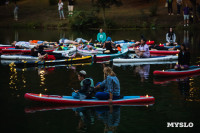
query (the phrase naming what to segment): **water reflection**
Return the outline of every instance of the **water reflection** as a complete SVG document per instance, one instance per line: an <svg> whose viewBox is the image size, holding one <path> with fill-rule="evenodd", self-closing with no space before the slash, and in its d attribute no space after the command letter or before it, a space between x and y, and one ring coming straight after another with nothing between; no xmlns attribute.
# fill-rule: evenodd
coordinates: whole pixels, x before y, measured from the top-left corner
<svg viewBox="0 0 200 133"><path fill-rule="evenodd" d="M13 91L18 91L20 94L20 90L25 89L26 87L27 82L24 74L25 71L24 68L20 74L21 76L18 77L18 73L16 67L15 69L15 65L16 64L12 63L9 65L10 69L10 80L9 85L10 89L15 90ZM21 96L17 93L18 94L12 93L12 95L16 95L14 96L18 97Z"/></svg>
<svg viewBox="0 0 200 133"><path fill-rule="evenodd" d="M116 132L118 125L119 127L120 119L120 106L115 106L109 105L111 106L101 106L93 108L94 107L84 108L76 108L72 110L76 112L74 113L77 115L79 115L80 119L78 125L78 131L81 132L86 131L88 125L93 125L95 122L95 115L96 115L98 120L101 120L104 124L104 133Z"/></svg>
<svg viewBox="0 0 200 133"><path fill-rule="evenodd" d="M135 72L139 74L141 79L141 82L143 82L147 79L149 78L150 66L150 64L148 64L144 65L136 66L135 71Z"/></svg>
<svg viewBox="0 0 200 133"><path fill-rule="evenodd" d="M177 82L178 86L178 90L179 89L181 94L187 102L188 101L200 101L200 87L197 85L194 84L198 82L195 79L199 80L199 77L194 77L196 76L190 77L185 76L183 77L179 77L159 79L154 79L154 84L166 85L172 82Z"/></svg>
<svg viewBox="0 0 200 133"><path fill-rule="evenodd" d="M87 132L91 126L96 127L96 123L97 124L99 125L99 121L104 124L102 128L103 128L105 133L117 132L117 128L120 124L121 114L121 108L123 108L122 106L118 105L101 106L97 106L93 105L94 106L88 106L82 107L77 105L71 106L70 105L66 106L38 106L37 104L37 107L29 107L25 108L25 112L28 113L35 113L36 111L40 111L44 112L52 110L57 110L55 111L67 109L72 109L73 112L74 110L74 114L78 120L76 124L76 128L77 132ZM147 105L142 105L142 104L138 106L143 106L146 108L145 106Z"/></svg>
<svg viewBox="0 0 200 133"><path fill-rule="evenodd" d="M9 84L11 89L16 89L17 91L17 85L16 87L17 79L17 73L16 68L13 67L15 66L14 63L12 63L8 66L10 66L10 80Z"/></svg>
<svg viewBox="0 0 200 133"><path fill-rule="evenodd" d="M177 79L178 83L178 87L181 93L186 101L200 101L200 87L196 87L194 84L194 78L192 77L188 77L184 79Z"/></svg>
<svg viewBox="0 0 200 133"><path fill-rule="evenodd" d="M15 39L13 40L18 41L19 41L19 38L18 31L15 31L15 35L14 37Z"/></svg>
<svg viewBox="0 0 200 133"><path fill-rule="evenodd" d="M47 75L48 71L48 70L44 68L40 68L39 70L38 68L38 74L40 77L40 86L41 88L45 88L45 78L46 80L45 75ZM48 89L44 89L45 91Z"/></svg>
<svg viewBox="0 0 200 133"><path fill-rule="evenodd" d="M185 46L189 48L189 31L188 30L184 30L184 33L183 44L187 45Z"/></svg>

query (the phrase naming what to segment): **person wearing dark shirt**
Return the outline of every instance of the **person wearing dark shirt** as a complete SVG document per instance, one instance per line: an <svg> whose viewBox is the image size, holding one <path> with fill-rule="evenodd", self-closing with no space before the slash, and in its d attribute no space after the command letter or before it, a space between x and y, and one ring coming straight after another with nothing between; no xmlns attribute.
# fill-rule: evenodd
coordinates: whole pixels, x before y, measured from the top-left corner
<svg viewBox="0 0 200 133"><path fill-rule="evenodd" d="M114 46L113 46L111 37L107 37L107 39L103 46L103 48L106 48L106 52L105 50L104 53L117 53L118 51L117 50L113 50Z"/></svg>
<svg viewBox="0 0 200 133"><path fill-rule="evenodd" d="M167 0L168 2L168 15L173 15L173 0Z"/></svg>
<svg viewBox="0 0 200 133"><path fill-rule="evenodd" d="M176 0L177 6L177 15L180 15L180 11L182 3L182 0Z"/></svg>
<svg viewBox="0 0 200 133"><path fill-rule="evenodd" d="M73 94L72 92L72 97L76 99L80 99L91 98L91 96L94 90L94 84L92 79L90 78L86 78L87 73L83 70L81 70L78 74L78 80L81 81L80 84L81 88L78 90L74 90Z"/></svg>
<svg viewBox="0 0 200 133"><path fill-rule="evenodd" d="M36 48L32 48L31 51L31 56L38 57L38 50L37 52Z"/></svg>
<svg viewBox="0 0 200 133"><path fill-rule="evenodd" d="M181 45L181 49L178 55L178 64L173 68L176 70L185 70L189 68L190 62L190 54L188 50L187 50L185 45Z"/></svg>

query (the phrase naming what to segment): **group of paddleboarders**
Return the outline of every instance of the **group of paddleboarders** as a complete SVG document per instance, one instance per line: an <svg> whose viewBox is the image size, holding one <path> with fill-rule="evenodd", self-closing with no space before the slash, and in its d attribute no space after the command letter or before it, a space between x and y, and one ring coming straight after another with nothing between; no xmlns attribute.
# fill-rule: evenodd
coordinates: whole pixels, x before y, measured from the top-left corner
<svg viewBox="0 0 200 133"><path fill-rule="evenodd" d="M95 87L93 80L90 78L86 78L87 74L86 71L82 70L79 72L78 73L78 79L80 82L80 86L82 87L78 90L74 90L74 92L72 92L72 97L76 99L88 99L92 98L93 94L97 99L102 100L109 100L109 102L112 102L113 99L117 99L121 98L120 93L120 84L118 79L116 76L116 75L110 67L104 67L103 71L104 73L104 81L97 83L97 84Z"/></svg>

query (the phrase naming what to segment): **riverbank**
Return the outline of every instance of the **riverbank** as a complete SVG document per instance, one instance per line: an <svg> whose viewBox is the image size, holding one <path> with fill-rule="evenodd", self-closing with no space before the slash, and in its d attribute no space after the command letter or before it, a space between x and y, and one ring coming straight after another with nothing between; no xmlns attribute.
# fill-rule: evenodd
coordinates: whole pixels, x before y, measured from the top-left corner
<svg viewBox="0 0 200 133"><path fill-rule="evenodd" d="M177 16L176 14L172 16L167 16L167 10L164 6L163 0L158 3L154 2L154 3L149 2L143 3L141 1L137 0L130 1L122 0L123 5L119 7L113 6L106 10L106 18L109 29L123 29L130 30L140 28L149 28L153 29L158 28L167 28L171 26L179 28L183 28L183 16L181 15ZM0 14L1 18L5 18L0 22L0 27L13 28L41 28L50 29L48 28L55 29L71 29L71 24L73 17L67 17L67 2L64 2L64 8L66 19L64 20L60 20L58 14L57 5L50 6L48 0L42 0L44 1L36 0L33 1L29 0L23 0L18 3L19 7L19 20L14 22L13 15L13 11L14 5L12 2L8 7L4 6L0 6ZM86 14L89 14L95 10L95 9L92 5L90 0L77 0L74 13L79 13L80 11ZM95 29L103 26L102 12L100 9L100 12L95 14L98 18L99 24L89 28ZM199 24L193 25L188 28L199 28ZM174 1L174 10L176 13L176 4Z"/></svg>

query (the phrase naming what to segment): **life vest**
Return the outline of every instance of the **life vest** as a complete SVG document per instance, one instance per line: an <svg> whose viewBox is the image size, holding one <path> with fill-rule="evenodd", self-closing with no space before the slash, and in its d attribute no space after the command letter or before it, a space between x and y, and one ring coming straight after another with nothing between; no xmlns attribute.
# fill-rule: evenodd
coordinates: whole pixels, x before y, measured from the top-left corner
<svg viewBox="0 0 200 133"><path fill-rule="evenodd" d="M90 87L94 87L94 84L93 79L89 78L85 78L85 79L81 81L80 85L83 86L84 86L84 83L83 82L89 79L90 81Z"/></svg>
<svg viewBox="0 0 200 133"><path fill-rule="evenodd" d="M81 84L81 88L85 91L83 93L88 97L86 98L90 98L92 93L94 92L94 84L93 79L89 78L85 78L85 79L81 81L80 86Z"/></svg>

